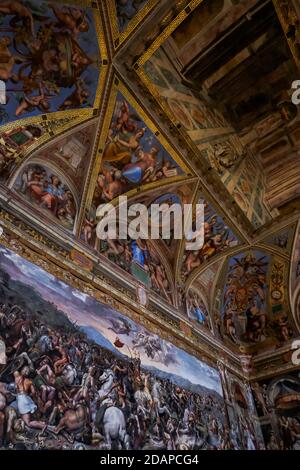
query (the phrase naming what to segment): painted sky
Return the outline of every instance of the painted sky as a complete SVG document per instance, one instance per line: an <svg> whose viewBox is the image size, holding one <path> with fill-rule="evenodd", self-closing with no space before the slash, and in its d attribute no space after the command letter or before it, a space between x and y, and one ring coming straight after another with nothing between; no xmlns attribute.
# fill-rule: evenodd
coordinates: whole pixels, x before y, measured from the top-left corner
<svg viewBox="0 0 300 470"><path fill-rule="evenodd" d="M0 269L10 275L12 279L34 288L45 300L53 303L72 320L77 322L78 326L90 327L102 334L113 346L117 334L111 329L113 325L112 321L126 321L130 324L131 330L130 335L118 334L118 336L125 345L121 351L124 355L130 356L129 350L133 348L133 337L138 333L150 334L144 328L105 305L98 302L89 296L67 285L48 273L5 248L0 246ZM163 358L168 358L165 362L149 358L143 350L139 349L143 366L155 367L160 370L178 375L194 384L198 384L213 390L222 395L221 385L218 372L170 343L160 339L160 344L164 355Z"/></svg>

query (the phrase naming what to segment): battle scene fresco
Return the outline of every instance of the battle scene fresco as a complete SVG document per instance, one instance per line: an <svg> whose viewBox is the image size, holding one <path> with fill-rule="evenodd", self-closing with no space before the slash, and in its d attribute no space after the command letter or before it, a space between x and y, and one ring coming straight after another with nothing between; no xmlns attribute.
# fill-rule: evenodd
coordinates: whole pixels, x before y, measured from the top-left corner
<svg viewBox="0 0 300 470"><path fill-rule="evenodd" d="M183 171L165 149L153 133L147 126L139 115L135 110L119 92L118 94L106 144L103 154L101 168L97 179L97 183L93 201L95 208L102 202L110 201L124 193L143 185L160 181L167 178L174 178L178 176L183 175Z"/></svg>
<svg viewBox="0 0 300 470"><path fill-rule="evenodd" d="M252 251L245 253L241 253L229 259L223 296L222 307L222 320L221 335L228 338L235 344L253 345L267 342L270 347L283 344L291 340L295 335L295 326L290 314L288 305L286 301L284 284L285 274L285 263L265 253L258 251Z"/></svg>
<svg viewBox="0 0 300 470"><path fill-rule="evenodd" d="M1 363L0 368L0 447L21 449L179 449L226 449L231 447L220 377L217 371L118 312L71 287L5 248L1 247L0 295L1 299L0 318Z"/></svg>
<svg viewBox="0 0 300 470"><path fill-rule="evenodd" d="M36 0L16 1L1 1L0 6L0 79L6 82L7 104L0 106L0 124L13 121L25 117L75 108L93 107L99 76L99 50L96 35L95 19L91 8L81 8L68 4Z"/></svg>

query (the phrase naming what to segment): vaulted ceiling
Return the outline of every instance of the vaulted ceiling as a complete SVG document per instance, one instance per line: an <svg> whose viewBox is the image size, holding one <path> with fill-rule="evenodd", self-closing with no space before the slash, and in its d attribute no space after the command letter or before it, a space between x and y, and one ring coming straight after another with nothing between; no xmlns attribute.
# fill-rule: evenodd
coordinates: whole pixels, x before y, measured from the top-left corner
<svg viewBox="0 0 300 470"><path fill-rule="evenodd" d="M136 287L143 284L149 293L148 311L156 312L158 324L167 322L201 352L216 360L218 349L241 374L250 372L243 361L245 354L253 363L253 374L263 374L270 361L284 368L291 342L300 334L300 270L299 184L300 124L298 108L291 103L291 84L299 74L299 8L296 1L168 0L139 0L47 2L32 0L24 3L24 12L2 10L0 69L0 78L6 82L7 105L0 105L0 223L5 228L10 246L14 248L16 237L47 260L69 268L73 275L99 286L110 279L111 295L122 297L125 285L133 300ZM129 203L142 202L150 206L152 202L205 203L206 239L202 249L195 252L186 251L186 240L153 240L137 245L133 240L102 242L96 236L96 208L102 202L116 204L120 195L128 195ZM139 163L140 151L144 160Z"/></svg>

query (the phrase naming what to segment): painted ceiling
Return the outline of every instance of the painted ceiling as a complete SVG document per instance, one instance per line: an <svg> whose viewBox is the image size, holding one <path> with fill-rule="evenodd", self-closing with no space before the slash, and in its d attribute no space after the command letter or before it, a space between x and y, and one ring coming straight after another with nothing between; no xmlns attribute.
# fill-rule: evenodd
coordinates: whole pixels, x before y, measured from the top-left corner
<svg viewBox="0 0 300 470"><path fill-rule="evenodd" d="M7 105L0 105L0 178L1 224L27 243L34 237L36 246L47 238L47 248L58 254L69 253L70 264L76 258L78 271L101 284L103 272L113 279L112 286L116 290L126 282L132 291L141 284L149 292L150 306L161 309L161 319L175 317L180 333L188 336L196 331L200 343L224 347L233 358L243 354L279 356L300 333L300 298L299 153L299 111L291 107L280 58L284 57L284 71L292 82L299 66L298 50L286 30L285 12L280 1L268 2L269 24L260 24L261 30L237 50L228 47L228 57L216 53L206 58L207 47L213 51L228 29L233 36L247 14L256 15L262 5L258 0L234 5L226 1L179 0L174 2L151 0L114 0L56 2L30 0L0 3L0 79L6 83ZM202 201L205 205L205 242L201 251L187 252L185 240L156 240L138 244L135 240L102 243L96 236L96 207L103 202L117 203L120 195L127 195L130 203L163 201L195 204ZM276 103L268 101L269 88L260 98L251 94L251 79L248 92L241 88L235 97L231 87L268 49L262 27L268 28L279 60L265 67L263 73L276 88ZM281 47L272 36L280 30ZM138 151L148 157L139 164ZM232 97L232 108L225 99L226 93ZM261 105L264 112L259 116L256 108Z"/></svg>

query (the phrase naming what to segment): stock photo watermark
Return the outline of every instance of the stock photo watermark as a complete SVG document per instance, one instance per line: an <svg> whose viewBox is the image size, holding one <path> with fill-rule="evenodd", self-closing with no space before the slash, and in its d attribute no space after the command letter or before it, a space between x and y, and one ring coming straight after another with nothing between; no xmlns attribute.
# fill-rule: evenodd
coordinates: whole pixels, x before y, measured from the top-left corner
<svg viewBox="0 0 300 470"><path fill-rule="evenodd" d="M2 80L0 80L0 103L1 105L5 105L7 104L6 89L6 83Z"/></svg>
<svg viewBox="0 0 300 470"><path fill-rule="evenodd" d="M175 203L171 205L165 203L161 204L153 204L149 207L143 204L139 203L132 204L128 207L128 201L126 196L120 196L117 207L110 203L100 205L97 209L96 215L99 220L96 230L97 236L100 240L125 240L129 237L133 240L143 239L144 240L150 239L155 240L159 239L168 240L172 239L179 240L186 238L186 250L199 250L203 247L204 241L204 204L196 204L194 211L192 204L179 204Z"/></svg>
<svg viewBox="0 0 300 470"><path fill-rule="evenodd" d="M300 80L295 80L292 84L291 89L295 91L293 91L291 99L293 104L297 106L300 104Z"/></svg>
<svg viewBox="0 0 300 470"><path fill-rule="evenodd" d="M292 350L294 351L292 355L292 361L293 365L297 365L296 366L300 365L300 340L294 340L292 344Z"/></svg>

